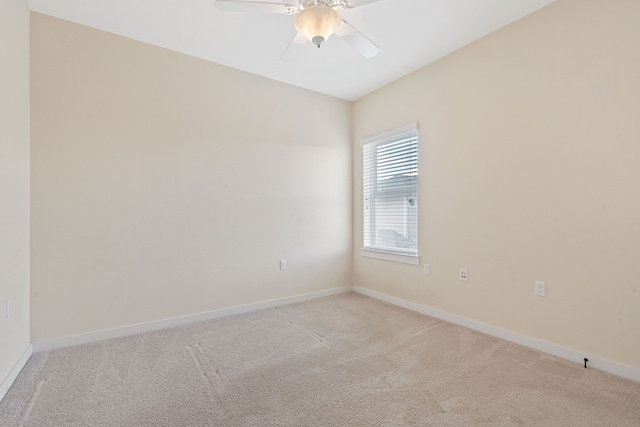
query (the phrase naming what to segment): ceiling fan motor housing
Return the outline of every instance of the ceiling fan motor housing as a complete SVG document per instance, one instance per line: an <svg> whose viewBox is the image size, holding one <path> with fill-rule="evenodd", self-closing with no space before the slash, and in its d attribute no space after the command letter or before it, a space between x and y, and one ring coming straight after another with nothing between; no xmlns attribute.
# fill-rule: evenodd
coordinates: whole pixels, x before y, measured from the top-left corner
<svg viewBox="0 0 640 427"><path fill-rule="evenodd" d="M313 6L325 6L333 8L338 7L346 8L346 4L345 0L300 0L299 4L301 9L304 9Z"/></svg>

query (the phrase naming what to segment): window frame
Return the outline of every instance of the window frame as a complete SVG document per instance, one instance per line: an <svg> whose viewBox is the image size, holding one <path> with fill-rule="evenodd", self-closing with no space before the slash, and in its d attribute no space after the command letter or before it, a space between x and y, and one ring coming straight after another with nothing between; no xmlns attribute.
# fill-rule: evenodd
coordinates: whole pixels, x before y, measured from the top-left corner
<svg viewBox="0 0 640 427"><path fill-rule="evenodd" d="M418 200L419 174L418 166L416 164L416 191L415 195L416 199L415 229L416 235L416 246L415 253L408 253L404 251L395 251L365 246L365 229L366 225L365 200L365 191L366 187L365 176L367 172L364 155L366 147L372 144L376 145L385 144L386 141L396 137L411 133L415 133L416 141L416 160L417 162L419 148L418 127L418 123L412 123L407 125L378 134L365 138L361 139L360 143L363 150L363 163L362 180L363 186L362 193L363 197L362 204L362 244L360 252L361 256L415 265L419 265L420 263L418 242L419 230Z"/></svg>

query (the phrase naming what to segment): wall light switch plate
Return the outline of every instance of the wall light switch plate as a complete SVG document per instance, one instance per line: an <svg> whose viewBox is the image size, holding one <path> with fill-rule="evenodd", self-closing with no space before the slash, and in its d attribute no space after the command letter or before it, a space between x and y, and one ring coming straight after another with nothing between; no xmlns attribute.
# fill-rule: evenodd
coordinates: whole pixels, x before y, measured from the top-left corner
<svg viewBox="0 0 640 427"><path fill-rule="evenodd" d="M430 275L430 264L424 264L424 274L426 275Z"/></svg>
<svg viewBox="0 0 640 427"><path fill-rule="evenodd" d="M286 270L287 266L287 262L286 259L282 259L281 261L280 259L280 270Z"/></svg>
<svg viewBox="0 0 640 427"><path fill-rule="evenodd" d="M7 299L6 302L6 319L8 319L11 317L12 313L12 301L11 299Z"/></svg>

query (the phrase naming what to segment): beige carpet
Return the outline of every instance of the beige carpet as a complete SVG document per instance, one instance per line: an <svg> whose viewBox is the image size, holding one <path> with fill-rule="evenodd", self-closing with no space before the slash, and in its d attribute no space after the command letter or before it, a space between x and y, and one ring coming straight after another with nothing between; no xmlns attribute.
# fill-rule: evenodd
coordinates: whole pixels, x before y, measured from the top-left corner
<svg viewBox="0 0 640 427"><path fill-rule="evenodd" d="M476 426L544 425L549 426L640 426L640 384L635 383L425 316L352 293L150 333L34 355L0 405L0 426Z"/></svg>

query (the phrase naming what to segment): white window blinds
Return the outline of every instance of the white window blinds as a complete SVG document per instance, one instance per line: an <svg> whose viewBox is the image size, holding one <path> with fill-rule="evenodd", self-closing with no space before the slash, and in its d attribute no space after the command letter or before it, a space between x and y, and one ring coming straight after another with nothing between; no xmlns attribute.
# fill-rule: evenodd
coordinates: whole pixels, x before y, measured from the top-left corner
<svg viewBox="0 0 640 427"><path fill-rule="evenodd" d="M362 140L363 155L363 249L391 252L410 255L417 255L417 233L418 155L418 140L417 123Z"/></svg>

